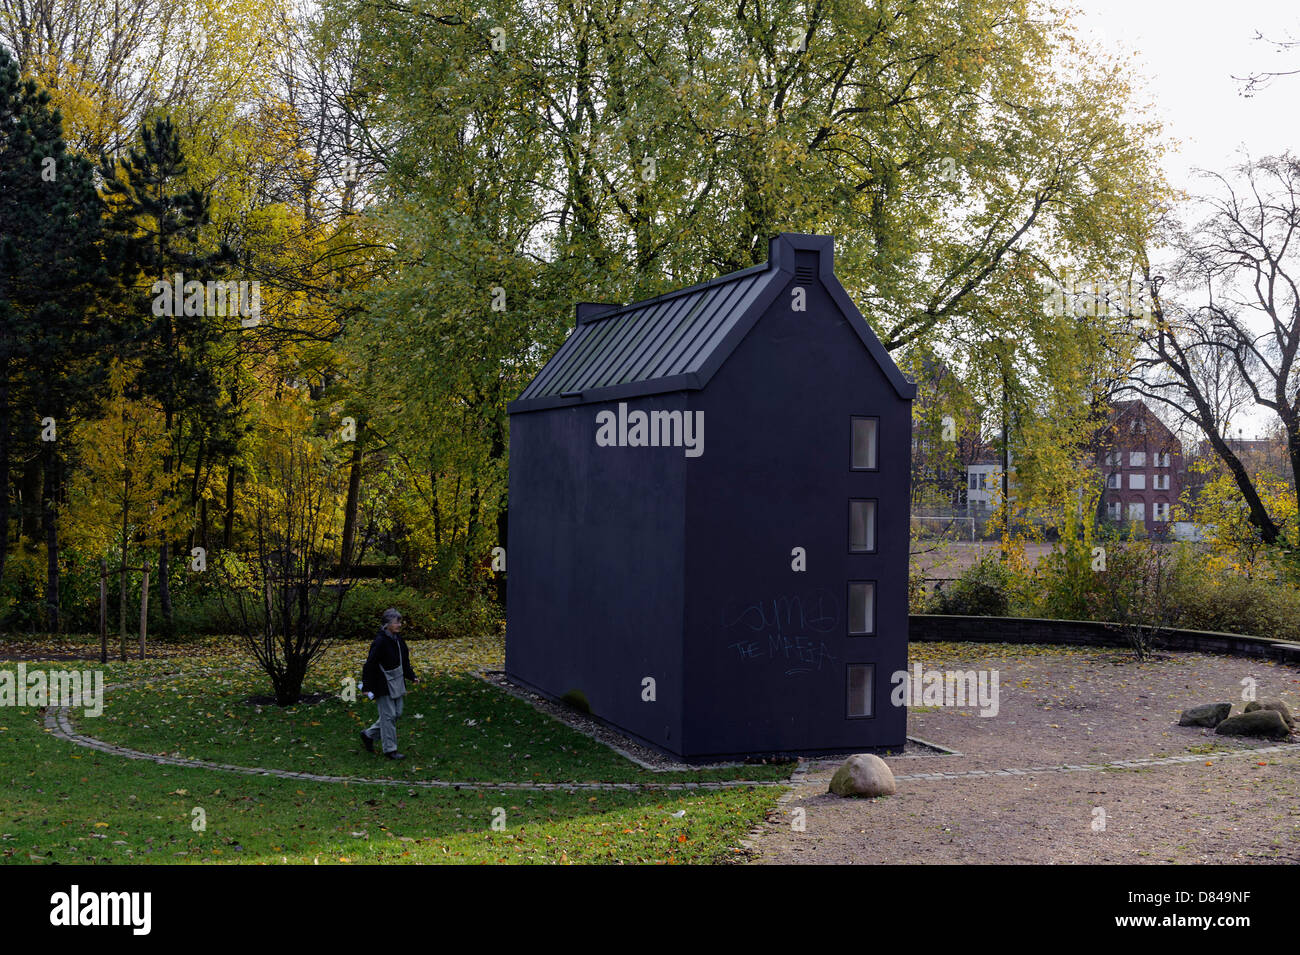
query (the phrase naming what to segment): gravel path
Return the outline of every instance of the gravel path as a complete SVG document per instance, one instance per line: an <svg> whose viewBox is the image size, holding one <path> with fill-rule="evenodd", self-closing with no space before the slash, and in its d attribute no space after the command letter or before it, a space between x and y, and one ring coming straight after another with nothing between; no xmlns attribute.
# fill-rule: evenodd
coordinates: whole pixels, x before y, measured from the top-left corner
<svg viewBox="0 0 1300 955"><path fill-rule="evenodd" d="M936 669L997 669L1001 694L998 716L981 718L974 709L917 708L910 711L908 733L958 751L961 755L887 759L899 782L896 796L876 800L842 799L826 792L836 763L814 763L752 839L754 859L766 863L923 863L1300 862L1300 744L1231 740L1208 730L1175 726L1180 710L1201 702L1234 702L1240 711L1243 679L1254 680L1258 699L1282 698L1295 710L1300 689L1300 670L1272 662L1198 654L1172 654L1165 659L1140 664L1117 650L927 644L912 646L912 662Z"/></svg>

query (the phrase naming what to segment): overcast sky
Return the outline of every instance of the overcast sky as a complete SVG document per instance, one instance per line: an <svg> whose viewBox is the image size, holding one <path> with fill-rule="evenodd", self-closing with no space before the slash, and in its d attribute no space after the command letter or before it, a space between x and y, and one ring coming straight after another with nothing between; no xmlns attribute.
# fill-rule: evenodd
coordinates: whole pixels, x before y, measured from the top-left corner
<svg viewBox="0 0 1300 955"><path fill-rule="evenodd" d="M1255 38L1258 33L1271 40L1300 41L1300 0L1074 0L1082 14L1082 23L1102 47L1114 53L1137 54L1131 61L1142 80L1134 96L1153 105L1153 115L1165 124L1168 137L1179 142L1164 163L1170 184L1194 194L1218 190L1193 174L1196 167L1226 173L1242 160L1243 148L1252 158L1290 150L1300 154L1300 76L1275 78L1249 98L1242 95L1244 84L1233 78L1268 71L1300 70L1300 48L1280 51L1271 43ZM1238 416L1234 427L1248 437L1262 433L1268 417L1252 409Z"/></svg>
<svg viewBox="0 0 1300 955"><path fill-rule="evenodd" d="M1240 95L1243 85L1232 78L1268 70L1300 69L1300 47L1278 53L1272 44L1254 38L1258 32L1273 40L1300 40L1300 1L1288 0L1075 0L1083 15L1082 22L1102 46L1114 52L1138 53L1133 62L1145 79L1145 87L1135 92L1152 102L1171 136L1182 142L1178 152L1167 159L1166 170L1172 185L1199 192L1190 169L1200 167L1224 172L1237 161L1242 146L1255 156L1300 149L1297 132L1300 125L1300 76L1275 78L1269 86L1248 99Z"/></svg>

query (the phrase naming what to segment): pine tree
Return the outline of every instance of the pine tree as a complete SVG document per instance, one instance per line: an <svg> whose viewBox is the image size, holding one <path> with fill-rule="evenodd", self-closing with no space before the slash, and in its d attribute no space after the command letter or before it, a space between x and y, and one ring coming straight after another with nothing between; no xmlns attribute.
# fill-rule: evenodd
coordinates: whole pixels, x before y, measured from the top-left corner
<svg viewBox="0 0 1300 955"><path fill-rule="evenodd" d="M92 164L66 150L60 114L49 106L49 94L30 80L23 81L13 60L0 48L0 481L0 574L8 551L10 471L17 448L26 447L40 455L43 478L41 520L47 555L46 603L49 628L56 631L59 621L59 556L57 517L65 467L58 435L91 403L104 374L102 326L92 325L88 319L108 281L100 249L102 206L94 185Z"/></svg>

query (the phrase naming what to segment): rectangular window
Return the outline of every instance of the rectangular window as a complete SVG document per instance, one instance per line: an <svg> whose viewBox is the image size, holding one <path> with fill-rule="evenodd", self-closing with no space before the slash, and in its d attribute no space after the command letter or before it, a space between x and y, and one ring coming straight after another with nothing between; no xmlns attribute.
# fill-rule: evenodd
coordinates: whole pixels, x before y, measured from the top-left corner
<svg viewBox="0 0 1300 955"><path fill-rule="evenodd" d="M1118 466L1122 464L1122 456L1120 451L1109 451L1105 457L1105 464L1107 465Z"/></svg>
<svg viewBox="0 0 1300 955"><path fill-rule="evenodd" d="M1145 467L1146 453L1143 451L1134 451L1129 453L1129 463L1130 467Z"/></svg>
<svg viewBox="0 0 1300 955"><path fill-rule="evenodd" d="M1107 504L1107 510L1109 518L1117 521L1122 518L1122 502L1114 501Z"/></svg>
<svg viewBox="0 0 1300 955"><path fill-rule="evenodd" d="M978 473L971 473L968 477L968 490L982 490L982 476Z"/></svg>
<svg viewBox="0 0 1300 955"><path fill-rule="evenodd" d="M860 417L854 416L851 420L851 468L855 470L874 470L878 468L877 455L879 419L874 417Z"/></svg>
<svg viewBox="0 0 1300 955"><path fill-rule="evenodd" d="M1132 490L1145 490L1145 479L1146 475L1143 473L1131 473L1129 476L1129 488Z"/></svg>
<svg viewBox="0 0 1300 955"><path fill-rule="evenodd" d="M1157 467L1165 468L1170 466L1170 457L1169 452L1165 452L1161 453L1157 453L1154 455L1156 468Z"/></svg>
<svg viewBox="0 0 1300 955"><path fill-rule="evenodd" d="M1112 473L1107 476L1107 488L1114 489L1119 489L1121 486L1121 475L1117 473Z"/></svg>
<svg viewBox="0 0 1300 955"><path fill-rule="evenodd" d="M848 585L848 611L849 635L874 635L874 593L875 583L870 581L850 581Z"/></svg>
<svg viewBox="0 0 1300 955"><path fill-rule="evenodd" d="M874 666L867 664L849 664L848 668L847 705L847 718L870 718L873 714L873 698Z"/></svg>
<svg viewBox="0 0 1300 955"><path fill-rule="evenodd" d="M1158 474L1154 476L1154 488L1157 490L1169 490L1170 486L1170 478L1168 474Z"/></svg>
<svg viewBox="0 0 1300 955"><path fill-rule="evenodd" d="M849 551L855 553L870 553L876 551L876 500L849 500Z"/></svg>
<svg viewBox="0 0 1300 955"><path fill-rule="evenodd" d="M1153 520L1161 522L1167 522L1169 518L1169 510L1170 506L1168 503L1156 502L1153 506Z"/></svg>
<svg viewBox="0 0 1300 955"><path fill-rule="evenodd" d="M1145 521L1145 511L1144 502L1131 502L1128 506L1128 520L1133 521Z"/></svg>

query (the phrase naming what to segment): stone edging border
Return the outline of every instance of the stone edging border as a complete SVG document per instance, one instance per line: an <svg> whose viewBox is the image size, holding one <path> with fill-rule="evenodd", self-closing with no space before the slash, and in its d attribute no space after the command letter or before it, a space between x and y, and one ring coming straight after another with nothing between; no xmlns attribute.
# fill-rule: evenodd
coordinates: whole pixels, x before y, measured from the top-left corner
<svg viewBox="0 0 1300 955"><path fill-rule="evenodd" d="M802 761L788 780L727 780L672 783L626 783L592 782L542 783L459 781L430 779L420 780L403 780L384 777L334 776L269 768L240 766L184 757L153 754L109 743L77 732L68 713L80 700L62 706L46 708L44 726L52 735L82 747L129 759L149 761L162 765L212 770L252 776L266 776L315 782L406 787L411 788L470 790L562 791L712 791L734 788L755 787L785 787L793 784L806 768ZM178 678L192 674L177 673L157 679L106 685L103 692Z"/></svg>
<svg viewBox="0 0 1300 955"><path fill-rule="evenodd" d="M909 619L909 643L951 642L1034 644L1128 648L1123 626L1119 623L1038 618L958 615L910 614ZM1257 636L1170 628L1158 631L1153 638L1155 649L1185 652L1198 652L1267 659L1300 665L1300 643Z"/></svg>

